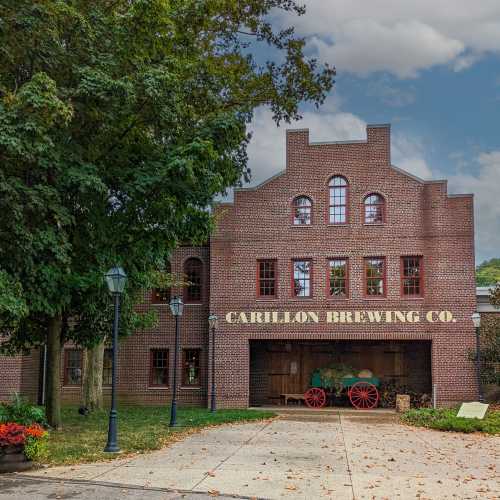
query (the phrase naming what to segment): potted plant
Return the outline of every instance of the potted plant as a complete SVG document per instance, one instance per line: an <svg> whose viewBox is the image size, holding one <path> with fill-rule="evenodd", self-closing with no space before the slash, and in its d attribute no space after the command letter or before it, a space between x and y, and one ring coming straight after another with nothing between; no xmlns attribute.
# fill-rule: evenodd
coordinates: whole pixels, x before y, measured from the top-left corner
<svg viewBox="0 0 500 500"><path fill-rule="evenodd" d="M29 426L10 422L6 424L0 424L0 473L5 472L18 472L30 469L33 465L33 461L43 458L46 452L48 432L38 424L33 424Z"/></svg>
<svg viewBox="0 0 500 500"><path fill-rule="evenodd" d="M5 424L0 424L0 473L9 472L16 472L28 470L33 466L33 460L39 459L43 457L46 451L47 431L42 428L39 424L33 424L29 426L15 423L7 423Z"/></svg>

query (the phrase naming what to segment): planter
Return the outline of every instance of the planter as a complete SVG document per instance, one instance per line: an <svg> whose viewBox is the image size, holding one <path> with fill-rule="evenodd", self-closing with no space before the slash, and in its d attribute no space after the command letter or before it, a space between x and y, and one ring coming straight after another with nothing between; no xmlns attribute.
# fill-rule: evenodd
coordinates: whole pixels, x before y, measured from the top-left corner
<svg viewBox="0 0 500 500"><path fill-rule="evenodd" d="M0 473L17 472L25 471L31 469L33 466L33 462L27 459L24 453L24 446L7 446L9 447L0 448Z"/></svg>

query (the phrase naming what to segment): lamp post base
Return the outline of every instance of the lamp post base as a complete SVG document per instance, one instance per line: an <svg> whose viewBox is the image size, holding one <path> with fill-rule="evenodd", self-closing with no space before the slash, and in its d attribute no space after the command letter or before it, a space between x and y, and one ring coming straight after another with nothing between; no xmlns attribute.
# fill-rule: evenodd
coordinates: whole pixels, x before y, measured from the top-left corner
<svg viewBox="0 0 500 500"><path fill-rule="evenodd" d="M175 399L172 403L171 410L171 414L169 427L175 427L178 425L177 422L177 405Z"/></svg>
<svg viewBox="0 0 500 500"><path fill-rule="evenodd" d="M120 448L116 445L106 445L106 446L103 451L107 453L119 453L121 452Z"/></svg>
<svg viewBox="0 0 500 500"><path fill-rule="evenodd" d="M115 409L112 409L110 412L108 432L108 436L107 443L103 451L111 453L116 453L120 451L120 449L117 443L117 413Z"/></svg>

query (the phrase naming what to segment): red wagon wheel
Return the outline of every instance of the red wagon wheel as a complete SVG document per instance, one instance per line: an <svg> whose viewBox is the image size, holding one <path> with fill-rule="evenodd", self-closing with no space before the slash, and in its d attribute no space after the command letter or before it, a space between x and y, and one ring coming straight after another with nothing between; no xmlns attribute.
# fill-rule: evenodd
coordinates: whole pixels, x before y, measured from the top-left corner
<svg viewBox="0 0 500 500"><path fill-rule="evenodd" d="M374 408L377 406L379 399L379 393L375 385L365 382L357 382L349 388L348 394L352 405L357 409L369 409Z"/></svg>
<svg viewBox="0 0 500 500"><path fill-rule="evenodd" d="M320 388L309 388L304 395L306 405L310 408L319 409L323 407L326 403L326 394L324 390Z"/></svg>

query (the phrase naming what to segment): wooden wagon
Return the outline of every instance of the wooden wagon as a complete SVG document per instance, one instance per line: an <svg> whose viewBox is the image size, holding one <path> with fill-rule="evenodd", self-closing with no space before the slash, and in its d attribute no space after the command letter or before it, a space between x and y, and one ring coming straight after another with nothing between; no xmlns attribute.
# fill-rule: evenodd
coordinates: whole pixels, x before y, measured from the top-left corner
<svg viewBox="0 0 500 500"><path fill-rule="evenodd" d="M342 387L341 392L346 394L354 408L362 410L375 408L378 404L379 400L379 393L378 388L380 385L380 380L376 377L344 377L342 380ZM311 388L306 391L304 395L304 400L307 406L314 409L319 409L325 406L328 400L328 396L332 397L332 391L323 386L320 374L318 370L312 373L311 382Z"/></svg>

